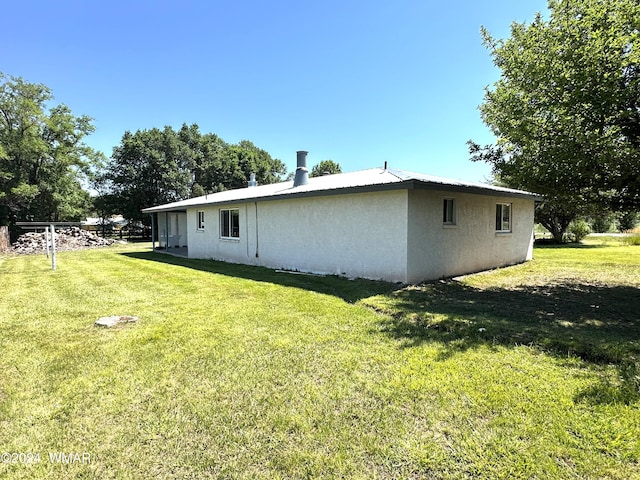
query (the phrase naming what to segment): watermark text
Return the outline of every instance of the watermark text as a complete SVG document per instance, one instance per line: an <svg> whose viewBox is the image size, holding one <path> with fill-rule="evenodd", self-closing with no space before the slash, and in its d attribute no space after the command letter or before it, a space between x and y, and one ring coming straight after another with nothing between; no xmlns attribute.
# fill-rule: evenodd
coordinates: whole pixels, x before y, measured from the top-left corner
<svg viewBox="0 0 640 480"><path fill-rule="evenodd" d="M88 452L48 452L47 456L39 454L41 452L0 452L0 463L5 464L36 464L48 458L49 463L56 464L90 464L92 460L92 455Z"/></svg>

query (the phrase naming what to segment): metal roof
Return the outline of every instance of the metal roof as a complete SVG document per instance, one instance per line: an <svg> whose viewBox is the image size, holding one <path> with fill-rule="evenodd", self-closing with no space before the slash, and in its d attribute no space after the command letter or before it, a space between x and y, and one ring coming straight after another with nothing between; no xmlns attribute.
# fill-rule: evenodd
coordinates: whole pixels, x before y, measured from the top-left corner
<svg viewBox="0 0 640 480"><path fill-rule="evenodd" d="M527 198L540 201L542 197L534 193L474 182L467 182L395 169L373 168L359 171L309 178L309 184L294 187L292 181L224 191L143 209L144 213L172 211L183 211L188 208L211 205L287 199L297 197L319 196L388 190L407 189L432 189L511 197Z"/></svg>

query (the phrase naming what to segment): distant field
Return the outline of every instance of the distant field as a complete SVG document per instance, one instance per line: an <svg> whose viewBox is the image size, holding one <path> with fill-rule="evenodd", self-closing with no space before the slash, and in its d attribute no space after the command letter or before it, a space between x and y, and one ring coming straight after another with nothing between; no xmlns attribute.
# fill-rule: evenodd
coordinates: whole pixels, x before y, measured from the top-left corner
<svg viewBox="0 0 640 480"><path fill-rule="evenodd" d="M0 478L492 478L640 478L640 246L626 246L616 237L596 237L578 246L535 248L533 262L490 272L415 286L278 273L265 269L164 256L141 244L59 254L55 273L43 255L0 257ZM135 315L139 322L108 329L93 326L95 319L110 315Z"/></svg>

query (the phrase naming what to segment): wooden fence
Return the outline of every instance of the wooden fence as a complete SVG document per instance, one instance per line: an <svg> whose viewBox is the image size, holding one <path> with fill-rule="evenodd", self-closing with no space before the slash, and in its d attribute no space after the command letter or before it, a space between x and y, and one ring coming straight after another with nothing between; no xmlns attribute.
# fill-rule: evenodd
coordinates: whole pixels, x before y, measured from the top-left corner
<svg viewBox="0 0 640 480"><path fill-rule="evenodd" d="M8 226L0 226L0 252L7 251L10 247L10 242L9 231Z"/></svg>

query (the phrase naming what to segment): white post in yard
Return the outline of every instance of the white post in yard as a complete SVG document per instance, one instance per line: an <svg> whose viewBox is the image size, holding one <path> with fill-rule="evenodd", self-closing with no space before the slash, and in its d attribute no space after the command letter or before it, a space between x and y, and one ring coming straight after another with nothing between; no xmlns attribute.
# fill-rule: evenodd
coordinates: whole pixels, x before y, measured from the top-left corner
<svg viewBox="0 0 640 480"><path fill-rule="evenodd" d="M49 245L50 240L49 233L49 227L45 227L45 235L46 255L47 260L49 257L50 246Z"/></svg>
<svg viewBox="0 0 640 480"><path fill-rule="evenodd" d="M55 233L55 229L53 224L52 223L50 227L51 229L51 234L52 254L52 270L56 271L56 254Z"/></svg>

